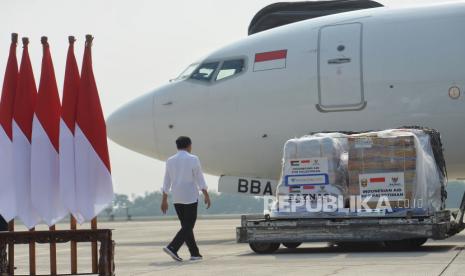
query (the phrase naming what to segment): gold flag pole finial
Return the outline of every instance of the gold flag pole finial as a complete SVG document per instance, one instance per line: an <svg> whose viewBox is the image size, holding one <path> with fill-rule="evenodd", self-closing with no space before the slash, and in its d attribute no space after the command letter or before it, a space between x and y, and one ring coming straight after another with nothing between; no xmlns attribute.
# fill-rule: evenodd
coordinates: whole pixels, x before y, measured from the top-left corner
<svg viewBox="0 0 465 276"><path fill-rule="evenodd" d="M92 43L94 38L91 34L87 34L86 37L86 46L92 46Z"/></svg>
<svg viewBox="0 0 465 276"><path fill-rule="evenodd" d="M26 47L29 43L29 38L27 37L23 37L22 39L23 47Z"/></svg>
<svg viewBox="0 0 465 276"><path fill-rule="evenodd" d="M11 35L11 39L13 43L17 43L18 41L18 33L12 33Z"/></svg>
<svg viewBox="0 0 465 276"><path fill-rule="evenodd" d="M46 36L42 36L41 39L41 43L45 46L49 45L48 44L48 38Z"/></svg>
<svg viewBox="0 0 465 276"><path fill-rule="evenodd" d="M68 36L68 40L70 44L74 44L74 43L76 40L74 36Z"/></svg>

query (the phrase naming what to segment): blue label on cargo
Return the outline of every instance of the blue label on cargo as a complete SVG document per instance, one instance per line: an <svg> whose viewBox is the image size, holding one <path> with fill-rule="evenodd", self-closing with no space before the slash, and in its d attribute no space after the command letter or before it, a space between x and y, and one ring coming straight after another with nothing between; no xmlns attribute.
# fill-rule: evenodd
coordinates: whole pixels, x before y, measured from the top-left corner
<svg viewBox="0 0 465 276"><path fill-rule="evenodd" d="M313 174L291 175L286 175L285 178L285 185L288 186L295 186L316 185L325 185L329 184L329 178L328 174L322 173L324 174Z"/></svg>

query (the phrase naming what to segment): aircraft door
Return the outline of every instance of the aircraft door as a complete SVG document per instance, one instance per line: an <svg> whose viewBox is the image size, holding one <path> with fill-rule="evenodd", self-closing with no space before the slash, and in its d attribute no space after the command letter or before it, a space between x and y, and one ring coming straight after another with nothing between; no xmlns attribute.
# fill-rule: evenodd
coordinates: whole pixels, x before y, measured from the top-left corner
<svg viewBox="0 0 465 276"><path fill-rule="evenodd" d="M319 32L318 51L318 90L319 102L316 106L319 111L324 112L361 110L367 105L364 97L363 80L362 51L362 23L350 23L348 24L334 25L322 27Z"/></svg>

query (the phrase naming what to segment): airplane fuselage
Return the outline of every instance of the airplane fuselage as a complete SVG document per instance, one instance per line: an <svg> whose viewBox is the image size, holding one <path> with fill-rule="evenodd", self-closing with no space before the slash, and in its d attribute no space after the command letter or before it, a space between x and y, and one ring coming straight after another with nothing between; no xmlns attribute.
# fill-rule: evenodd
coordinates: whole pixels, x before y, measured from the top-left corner
<svg viewBox="0 0 465 276"><path fill-rule="evenodd" d="M260 177L272 179L279 178L283 145L288 139L319 131L365 131L417 125L437 129L442 135L447 165L450 179L465 177L465 151L464 140L465 118L465 99L463 95L465 88L465 37L463 33L465 26L465 3L403 9L377 8L322 17L288 25L253 35L208 55L200 64L219 62L215 75L225 60L244 60L244 67L241 72L227 78L215 81L215 77L208 81L189 78L175 81L131 103L113 115L109 122L110 137L122 145L149 156L164 160L175 152L174 141L179 134L192 137L194 151L201 159L205 171L211 174ZM277 52L285 51L283 63L263 69L256 54ZM121 125L125 122L131 126L124 129ZM131 119L121 120L125 116Z"/></svg>

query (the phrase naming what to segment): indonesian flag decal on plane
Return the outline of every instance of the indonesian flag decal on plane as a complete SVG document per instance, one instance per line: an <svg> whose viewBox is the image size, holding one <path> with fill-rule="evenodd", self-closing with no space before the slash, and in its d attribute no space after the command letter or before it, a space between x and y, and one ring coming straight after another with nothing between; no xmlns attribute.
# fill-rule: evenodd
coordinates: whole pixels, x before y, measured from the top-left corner
<svg viewBox="0 0 465 276"><path fill-rule="evenodd" d="M67 56L63 90L62 108L61 110L59 152L60 160L60 192L63 203L69 211L81 224L84 220L77 211L76 207L75 166L75 159L74 138L76 119L76 113L80 80L79 71L74 52L74 46L75 38L71 35L69 38L69 46Z"/></svg>
<svg viewBox="0 0 465 276"><path fill-rule="evenodd" d="M76 118L75 140L76 191L77 207L78 211L85 220L91 220L109 205L113 199L113 190L109 156L107 142L106 127L95 81L92 66L91 49L93 37L87 34L82 67Z"/></svg>
<svg viewBox="0 0 465 276"><path fill-rule="evenodd" d="M56 80L49 45L46 37L42 37L41 41L43 45L43 54L41 74L39 88L33 121L31 149L31 200L33 206L46 224L52 226L65 216L67 212L60 198L59 185L59 137L60 115L60 102Z"/></svg>
<svg viewBox="0 0 465 276"><path fill-rule="evenodd" d="M13 165L14 183L16 191L16 201L17 215L28 229L32 228L41 220L31 203L31 149L32 123L36 101L37 90L28 51L29 40L25 36L23 39L23 51L14 103L13 120Z"/></svg>
<svg viewBox="0 0 465 276"><path fill-rule="evenodd" d="M6 221L12 220L16 215L15 186L13 183L13 162L12 125L14 102L18 76L18 67L16 55L17 40L18 36L15 32L12 36L12 39L3 84L0 105L0 176L2 179L0 182L0 213Z"/></svg>
<svg viewBox="0 0 465 276"><path fill-rule="evenodd" d="M286 67L287 51L286 49L282 49L284 50L279 50L267 52L257 53L255 54L255 58L254 62L253 71L262 71L276 69L282 69Z"/></svg>

